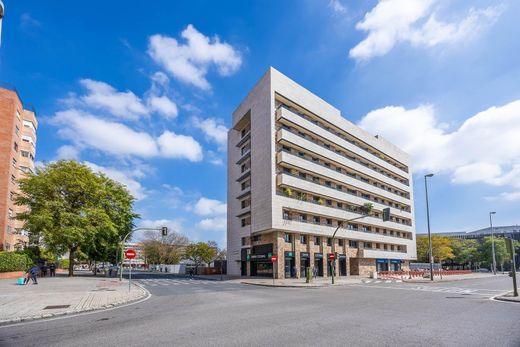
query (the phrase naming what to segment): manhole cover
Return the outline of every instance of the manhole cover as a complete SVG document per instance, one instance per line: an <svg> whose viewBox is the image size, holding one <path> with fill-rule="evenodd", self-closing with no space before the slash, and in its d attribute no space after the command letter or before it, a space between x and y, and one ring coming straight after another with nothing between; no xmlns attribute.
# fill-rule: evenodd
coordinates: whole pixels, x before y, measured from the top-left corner
<svg viewBox="0 0 520 347"><path fill-rule="evenodd" d="M47 306L43 308L45 309L61 309L70 307L70 305L54 305L52 306Z"/></svg>

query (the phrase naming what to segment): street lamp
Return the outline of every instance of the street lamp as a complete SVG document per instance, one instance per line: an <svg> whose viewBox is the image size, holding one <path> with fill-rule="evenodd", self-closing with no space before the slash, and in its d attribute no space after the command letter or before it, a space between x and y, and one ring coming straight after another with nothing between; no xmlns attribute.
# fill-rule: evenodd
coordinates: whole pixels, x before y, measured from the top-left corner
<svg viewBox="0 0 520 347"><path fill-rule="evenodd" d="M340 227L344 224L342 223L348 223L355 220L361 219L367 217L367 215L363 215L363 216L358 217L343 221L338 221L338 225L334 232L332 236L332 244L331 249L334 256L333 262L331 265L331 274L332 284L336 283L335 282L335 264L336 260L335 249L335 236Z"/></svg>
<svg viewBox="0 0 520 347"><path fill-rule="evenodd" d="M495 276L496 274L496 261L495 252L494 233L492 221L492 215L497 213L495 212L489 212L490 226L491 230L492 248L492 254L493 272Z"/></svg>
<svg viewBox="0 0 520 347"><path fill-rule="evenodd" d="M427 182L427 178L433 176L433 172L424 176L426 199L427 222L428 231L429 247L429 254L430 274L430 278L432 282L433 280L433 260L432 247L432 243L430 227L429 208L428 195Z"/></svg>

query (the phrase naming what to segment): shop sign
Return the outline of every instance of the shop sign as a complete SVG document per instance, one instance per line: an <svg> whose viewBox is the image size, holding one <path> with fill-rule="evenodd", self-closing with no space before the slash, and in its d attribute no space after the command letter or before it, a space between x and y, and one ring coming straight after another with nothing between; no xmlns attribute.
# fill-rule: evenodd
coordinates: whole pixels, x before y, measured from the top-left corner
<svg viewBox="0 0 520 347"><path fill-rule="evenodd" d="M294 252L292 251L285 251L285 257L289 258L293 258L294 256Z"/></svg>
<svg viewBox="0 0 520 347"><path fill-rule="evenodd" d="M397 259L393 259L389 261L393 264L400 264L401 262L402 261Z"/></svg>
<svg viewBox="0 0 520 347"><path fill-rule="evenodd" d="M316 259L323 259L323 254L321 253L314 253L315 260Z"/></svg>
<svg viewBox="0 0 520 347"><path fill-rule="evenodd" d="M250 255L250 259L252 260L261 259L266 259L269 257L265 254L252 254L254 255Z"/></svg>
<svg viewBox="0 0 520 347"><path fill-rule="evenodd" d="M310 253L308 252L300 252L300 258L310 258Z"/></svg>
<svg viewBox="0 0 520 347"><path fill-rule="evenodd" d="M388 262L388 260L386 259L376 259L377 264L378 263L382 263L387 264Z"/></svg>
<svg viewBox="0 0 520 347"><path fill-rule="evenodd" d="M340 254L339 256L338 254L338 259L342 260L345 259L346 259L346 254Z"/></svg>

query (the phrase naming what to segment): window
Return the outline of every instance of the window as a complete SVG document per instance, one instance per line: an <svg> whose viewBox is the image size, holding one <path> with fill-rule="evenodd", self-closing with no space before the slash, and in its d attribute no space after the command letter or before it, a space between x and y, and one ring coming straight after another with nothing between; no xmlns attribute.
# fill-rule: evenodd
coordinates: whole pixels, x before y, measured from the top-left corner
<svg viewBox="0 0 520 347"><path fill-rule="evenodd" d="M300 243L303 244L307 244L307 236L305 235L300 235Z"/></svg>
<svg viewBox="0 0 520 347"><path fill-rule="evenodd" d="M13 184L16 183L16 179L14 175L11 175L11 181Z"/></svg>
<svg viewBox="0 0 520 347"><path fill-rule="evenodd" d="M305 156L305 153L303 152L298 152L298 156L303 157Z"/></svg>
<svg viewBox="0 0 520 347"><path fill-rule="evenodd" d="M320 182L319 177L315 176L312 178L313 182L318 183Z"/></svg>
<svg viewBox="0 0 520 347"><path fill-rule="evenodd" d="M332 183L331 181L325 181L325 185L328 187L331 187Z"/></svg>
<svg viewBox="0 0 520 347"><path fill-rule="evenodd" d="M313 219L313 223L318 224L320 224L321 220L320 222L320 217L318 216L314 216Z"/></svg>
<svg viewBox="0 0 520 347"><path fill-rule="evenodd" d="M327 238L327 246L332 246L332 238Z"/></svg>
<svg viewBox="0 0 520 347"><path fill-rule="evenodd" d="M326 219L326 223L328 226L332 226L332 219Z"/></svg>
<svg viewBox="0 0 520 347"><path fill-rule="evenodd" d="M256 235L252 237L252 239L255 243L256 242L261 240L261 235Z"/></svg>
<svg viewBox="0 0 520 347"><path fill-rule="evenodd" d="M302 172L299 172L299 177L305 179L306 178L306 174Z"/></svg>
<svg viewBox="0 0 520 347"><path fill-rule="evenodd" d="M284 210L283 213L283 219L288 220L290 220L290 215L288 211Z"/></svg>
<svg viewBox="0 0 520 347"><path fill-rule="evenodd" d="M338 245L341 247L345 246L344 245L344 239L339 239L338 241Z"/></svg>
<svg viewBox="0 0 520 347"><path fill-rule="evenodd" d="M19 119L17 120L21 120L20 112L17 110L16 111L16 117Z"/></svg>
<svg viewBox="0 0 520 347"><path fill-rule="evenodd" d="M10 200L13 201L14 201L14 193L12 192L10 192Z"/></svg>
<svg viewBox="0 0 520 347"><path fill-rule="evenodd" d="M343 203L338 202L337 205L337 207L342 209L343 207Z"/></svg>
<svg viewBox="0 0 520 347"><path fill-rule="evenodd" d="M364 248L367 249L371 249L372 247L372 243L368 242L364 242Z"/></svg>
<svg viewBox="0 0 520 347"><path fill-rule="evenodd" d="M291 234L287 233L285 233L284 236L284 241L287 243L291 243L292 241L292 239Z"/></svg>
<svg viewBox="0 0 520 347"><path fill-rule="evenodd" d="M241 240L241 245L244 246L246 245L246 237L242 237Z"/></svg>
<svg viewBox="0 0 520 347"><path fill-rule="evenodd" d="M249 217L245 217L247 218L242 218L241 221L241 226L244 227L251 224L251 218Z"/></svg>
<svg viewBox="0 0 520 347"><path fill-rule="evenodd" d="M15 131L16 135L19 135L19 127L17 126L15 126Z"/></svg>
<svg viewBox="0 0 520 347"><path fill-rule="evenodd" d="M18 145L15 141L14 143L14 149L17 153L18 149Z"/></svg>
<svg viewBox="0 0 520 347"><path fill-rule="evenodd" d="M15 167L16 169L17 161L14 157L12 160L12 164L14 168Z"/></svg>
<svg viewBox="0 0 520 347"><path fill-rule="evenodd" d="M31 154L27 151L21 150L21 153L22 157L29 157L29 154Z"/></svg>
<svg viewBox="0 0 520 347"><path fill-rule="evenodd" d="M307 216L304 214L300 214L299 217L301 222L306 222L307 220Z"/></svg>
<svg viewBox="0 0 520 347"><path fill-rule="evenodd" d="M250 206L250 199L246 199L242 201L241 202L241 208L245 208L249 206Z"/></svg>
<svg viewBox="0 0 520 347"><path fill-rule="evenodd" d="M330 163L324 163L324 166L328 168L332 167L331 166Z"/></svg>
<svg viewBox="0 0 520 347"><path fill-rule="evenodd" d="M291 152L291 148L289 146L283 145L282 148L283 151L286 151L290 153Z"/></svg>
<svg viewBox="0 0 520 347"><path fill-rule="evenodd" d="M248 170L249 168L248 164L242 164L241 169L241 171L242 173Z"/></svg>
<svg viewBox="0 0 520 347"><path fill-rule="evenodd" d="M315 238L314 236L314 243L315 245L319 245L321 242L321 241L320 237L316 236Z"/></svg>
<svg viewBox="0 0 520 347"><path fill-rule="evenodd" d="M349 247L352 248L357 248L358 246L357 241L351 240L349 240Z"/></svg>
<svg viewBox="0 0 520 347"><path fill-rule="evenodd" d="M11 219L13 216L13 211L10 207L8 210L8 215Z"/></svg>
<svg viewBox="0 0 520 347"><path fill-rule="evenodd" d="M313 162L318 163L319 163L319 158L313 157L312 160Z"/></svg>
<svg viewBox="0 0 520 347"><path fill-rule="evenodd" d="M332 200L328 199L326 201L326 205L328 206L332 206Z"/></svg>
<svg viewBox="0 0 520 347"><path fill-rule="evenodd" d="M242 182L241 187L242 190L244 190L250 187L250 180L246 180L248 181Z"/></svg>

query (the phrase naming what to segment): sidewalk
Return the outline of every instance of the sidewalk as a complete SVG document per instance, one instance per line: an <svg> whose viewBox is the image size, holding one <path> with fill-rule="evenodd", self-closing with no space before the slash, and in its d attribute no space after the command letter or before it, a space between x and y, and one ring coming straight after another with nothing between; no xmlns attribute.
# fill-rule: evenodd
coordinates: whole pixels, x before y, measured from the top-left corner
<svg viewBox="0 0 520 347"><path fill-rule="evenodd" d="M506 301L520 303L520 296L513 297L513 291L512 291L503 295L497 296L494 297L495 300Z"/></svg>
<svg viewBox="0 0 520 347"><path fill-rule="evenodd" d="M148 295L147 291L134 284L129 292L128 281L124 280L121 282L117 279L92 277L54 277L38 278L38 285L29 284L25 285L16 285L14 279L0 280L0 325L43 318L49 318L57 316L109 308L141 299Z"/></svg>

